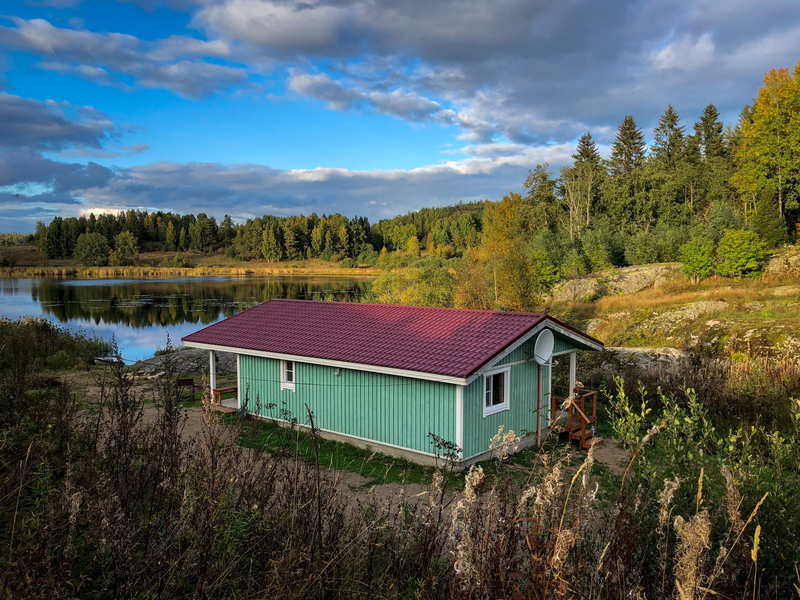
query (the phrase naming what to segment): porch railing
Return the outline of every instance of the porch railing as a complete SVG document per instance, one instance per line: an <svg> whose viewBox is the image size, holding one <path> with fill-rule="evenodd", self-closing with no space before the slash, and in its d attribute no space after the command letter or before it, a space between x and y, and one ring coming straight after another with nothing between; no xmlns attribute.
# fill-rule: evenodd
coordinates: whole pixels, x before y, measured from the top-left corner
<svg viewBox="0 0 800 600"><path fill-rule="evenodd" d="M583 389L575 389L572 401L567 404L564 412L560 409L569 398L571 392L567 386L553 386L551 413L551 427L562 417L566 417L566 429L570 442L577 441L582 449L587 449L591 443L603 443L598 439L593 442L594 432L592 428L597 423L597 392ZM591 409L589 415L587 409L590 405Z"/></svg>

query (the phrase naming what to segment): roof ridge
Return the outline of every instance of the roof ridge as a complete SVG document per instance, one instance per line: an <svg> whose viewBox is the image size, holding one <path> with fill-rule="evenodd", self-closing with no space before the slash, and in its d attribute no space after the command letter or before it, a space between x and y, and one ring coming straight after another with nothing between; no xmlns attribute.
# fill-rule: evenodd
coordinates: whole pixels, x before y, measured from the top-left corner
<svg viewBox="0 0 800 600"><path fill-rule="evenodd" d="M450 307L442 307L409 305L391 304L327 300L280 298L274 298L267 301L268 302L279 301L284 302L315 303L319 304L380 307L398 308L422 310L466 313L464 312L487 314L511 316L517 317L522 316L531 316L544 317L549 316L545 313L537 312L511 311L505 311L486 309L473 309Z"/></svg>

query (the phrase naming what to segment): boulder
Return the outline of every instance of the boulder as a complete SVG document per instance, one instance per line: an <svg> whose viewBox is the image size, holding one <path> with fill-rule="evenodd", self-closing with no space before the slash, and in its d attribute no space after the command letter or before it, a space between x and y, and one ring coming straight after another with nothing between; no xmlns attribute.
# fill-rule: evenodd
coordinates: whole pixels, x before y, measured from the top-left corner
<svg viewBox="0 0 800 600"><path fill-rule="evenodd" d="M665 311L656 315L645 323L653 330L670 330L682 322L687 321L692 321L703 315L723 310L729 307L728 302L720 301L698 301L679 308Z"/></svg>
<svg viewBox="0 0 800 600"><path fill-rule="evenodd" d="M800 295L800 286L781 286L773 289L772 294L779 297L792 296L796 296Z"/></svg>
<svg viewBox="0 0 800 600"><path fill-rule="evenodd" d="M622 347L607 347L606 351L611 352L618 362L636 365L642 367L654 367L660 365L666 365L680 363L689 360L690 356L687 352L671 347L654 348L650 347L636 347L632 348Z"/></svg>
<svg viewBox="0 0 800 600"><path fill-rule="evenodd" d="M602 296L603 292L602 284L599 278L590 276L560 281L553 287L551 296L553 301L577 301L593 300Z"/></svg>
<svg viewBox="0 0 800 600"><path fill-rule="evenodd" d="M770 258L767 262L765 266L765 272L771 274L779 274L784 272L788 270L788 263L784 256L779 255L775 255Z"/></svg>
<svg viewBox="0 0 800 600"><path fill-rule="evenodd" d="M555 284L551 293L551 300L556 301L583 301L592 300L609 295L624 295L637 292L648 287L659 287L664 284L669 273L679 268L677 263L663 264L641 265L609 270L598 274L561 281Z"/></svg>

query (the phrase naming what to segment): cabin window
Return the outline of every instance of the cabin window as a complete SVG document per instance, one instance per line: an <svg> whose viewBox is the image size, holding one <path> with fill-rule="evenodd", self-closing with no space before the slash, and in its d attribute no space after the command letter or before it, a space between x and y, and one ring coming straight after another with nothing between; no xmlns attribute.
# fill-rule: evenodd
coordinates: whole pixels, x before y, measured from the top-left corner
<svg viewBox="0 0 800 600"><path fill-rule="evenodd" d="M282 373L281 380L281 389L288 389L294 391L295 389L295 365L294 361L283 360L285 361L281 361L281 369Z"/></svg>
<svg viewBox="0 0 800 600"><path fill-rule="evenodd" d="M485 375L484 390L484 416L497 412L509 409L509 377L510 369L505 370Z"/></svg>

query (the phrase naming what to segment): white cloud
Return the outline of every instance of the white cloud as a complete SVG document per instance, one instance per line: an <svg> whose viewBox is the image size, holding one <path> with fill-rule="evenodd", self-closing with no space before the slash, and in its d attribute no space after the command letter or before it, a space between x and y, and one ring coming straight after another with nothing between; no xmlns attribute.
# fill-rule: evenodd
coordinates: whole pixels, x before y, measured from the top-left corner
<svg viewBox="0 0 800 600"><path fill-rule="evenodd" d="M212 63L205 59L226 59L232 56L231 44L221 40L206 41L184 36L175 36L151 42L141 40L131 35L116 33L101 33L56 27L44 19L25 20L13 16L14 27L0 26L0 46L39 55L43 58L38 67L64 74L70 74L103 85L129 87L122 77L132 78L136 84L144 87L166 89L184 97L198 98L222 91L234 86L247 86L248 72L245 68Z"/></svg>
<svg viewBox="0 0 800 600"><path fill-rule="evenodd" d="M710 65L714 61L715 45L710 33L705 33L694 40L688 33L677 40L672 41L652 54L652 62L654 67L661 70L678 69L689 71L694 71Z"/></svg>

